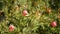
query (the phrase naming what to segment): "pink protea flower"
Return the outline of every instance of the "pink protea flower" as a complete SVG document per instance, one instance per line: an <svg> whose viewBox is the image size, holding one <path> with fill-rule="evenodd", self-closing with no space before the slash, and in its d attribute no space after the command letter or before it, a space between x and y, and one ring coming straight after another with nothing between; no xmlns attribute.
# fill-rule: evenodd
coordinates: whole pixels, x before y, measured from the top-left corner
<svg viewBox="0 0 60 34"><path fill-rule="evenodd" d="M27 16L28 15L28 11L27 10L23 10L22 14L23 16Z"/></svg>
<svg viewBox="0 0 60 34"><path fill-rule="evenodd" d="M56 27L57 25L56 21L53 21L51 24L52 27Z"/></svg>
<svg viewBox="0 0 60 34"><path fill-rule="evenodd" d="M10 33L12 30L13 32L15 28L14 25L10 25L9 28Z"/></svg>

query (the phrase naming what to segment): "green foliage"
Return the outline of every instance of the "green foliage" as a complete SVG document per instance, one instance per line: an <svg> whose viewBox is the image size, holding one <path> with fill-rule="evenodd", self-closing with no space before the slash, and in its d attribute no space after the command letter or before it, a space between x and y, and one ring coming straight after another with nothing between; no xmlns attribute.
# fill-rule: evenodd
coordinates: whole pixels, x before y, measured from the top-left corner
<svg viewBox="0 0 60 34"><path fill-rule="evenodd" d="M1 0L2 2L0 2L0 10L2 10L0 11L1 14L1 11L2 11L4 15L2 16L1 16L2 14L0 15L0 34L60 34L60 19L57 16L59 16L60 14L59 12L60 12L60 2L59 2L60 0L58 1L58 0L55 1L53 2L56 2L55 5L57 4L57 6L52 7L51 3L52 4L51 2L52 2L52 0ZM15 30L11 32L9 31L9 25L12 24L15 26ZM24 16L22 15L23 10L26 9L28 12L29 13L29 16ZM57 26L56 27L51 27L50 23L53 21L57 21ZM50 7L50 8L53 8L53 9L51 9L51 13L46 13L46 9ZM2 18L3 20L1 20ZM57 7L57 6L59 6ZM57 7L57 8L56 7ZM59 8L58 8L59 7ZM54 10L53 9L54 9ZM57 9L57 10L56 10Z"/></svg>

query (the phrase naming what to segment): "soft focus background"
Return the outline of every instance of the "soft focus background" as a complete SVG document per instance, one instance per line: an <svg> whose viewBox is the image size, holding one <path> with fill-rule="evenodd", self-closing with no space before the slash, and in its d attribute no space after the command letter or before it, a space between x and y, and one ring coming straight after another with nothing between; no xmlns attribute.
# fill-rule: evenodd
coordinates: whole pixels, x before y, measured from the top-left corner
<svg viewBox="0 0 60 34"><path fill-rule="evenodd" d="M0 0L0 34L60 34L60 0Z"/></svg>

